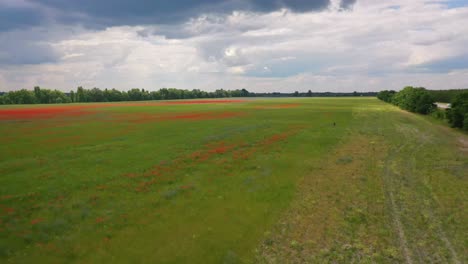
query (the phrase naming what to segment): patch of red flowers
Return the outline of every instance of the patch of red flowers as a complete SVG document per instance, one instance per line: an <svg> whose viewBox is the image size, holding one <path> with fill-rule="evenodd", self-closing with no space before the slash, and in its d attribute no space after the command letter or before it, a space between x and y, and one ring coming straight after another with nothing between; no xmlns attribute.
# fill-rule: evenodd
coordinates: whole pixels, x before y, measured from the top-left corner
<svg viewBox="0 0 468 264"><path fill-rule="evenodd" d="M181 105L194 104L203 104L226 103L237 103L244 102L247 100L235 99L222 99L218 100L184 100L157 102L148 102L126 103L100 103L76 105L55 106L27 107L3 109L0 109L0 120L42 119L52 118L60 115L71 116L79 116L93 113L90 111L84 111L82 110L97 108L117 107L140 106ZM185 117L179 117L183 119Z"/></svg>
<svg viewBox="0 0 468 264"><path fill-rule="evenodd" d="M45 220L41 218L37 218L30 221L31 225L35 225L44 221Z"/></svg>
<svg viewBox="0 0 468 264"><path fill-rule="evenodd" d="M5 213L10 214L14 213L16 211L14 209L9 207L5 207L4 210Z"/></svg>
<svg viewBox="0 0 468 264"><path fill-rule="evenodd" d="M51 106L49 107L36 107L22 108L4 109L0 109L0 120L6 120L29 119L45 119L54 117L59 115L74 116L78 116L83 115L88 113L83 110L84 106Z"/></svg>

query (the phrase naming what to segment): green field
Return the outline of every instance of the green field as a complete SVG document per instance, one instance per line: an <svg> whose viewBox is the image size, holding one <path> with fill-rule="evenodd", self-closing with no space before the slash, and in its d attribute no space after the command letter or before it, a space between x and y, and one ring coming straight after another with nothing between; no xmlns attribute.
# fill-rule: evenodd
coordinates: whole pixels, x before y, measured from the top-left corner
<svg viewBox="0 0 468 264"><path fill-rule="evenodd" d="M468 261L468 136L432 121L427 117L411 114L373 98L289 98L285 99L254 99L230 103L222 102L199 104L160 104L152 102L109 104L73 104L74 110L57 113L26 114L0 119L0 262L27 263L370 263L463 263ZM0 111L27 108L32 106L1 106ZM35 112L39 108L68 107L68 106L34 106Z"/></svg>

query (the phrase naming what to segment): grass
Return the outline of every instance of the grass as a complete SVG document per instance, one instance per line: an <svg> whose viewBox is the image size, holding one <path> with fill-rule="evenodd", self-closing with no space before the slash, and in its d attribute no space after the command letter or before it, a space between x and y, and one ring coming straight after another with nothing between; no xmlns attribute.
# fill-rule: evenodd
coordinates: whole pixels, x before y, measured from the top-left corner
<svg viewBox="0 0 468 264"><path fill-rule="evenodd" d="M71 115L66 113L46 117L8 118L0 121L0 260L15 262L60 263L66 262L167 263L312 263L321 262L390 263L465 262L467 258L467 154L457 145L462 134L430 122L425 118L404 112L373 98L291 99L254 100L232 103L166 105L150 104L90 104Z"/></svg>

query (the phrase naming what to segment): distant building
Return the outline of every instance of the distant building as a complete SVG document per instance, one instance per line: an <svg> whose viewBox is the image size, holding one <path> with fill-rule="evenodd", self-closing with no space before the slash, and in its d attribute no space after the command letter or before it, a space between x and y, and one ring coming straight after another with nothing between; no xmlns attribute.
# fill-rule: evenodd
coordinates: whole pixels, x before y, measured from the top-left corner
<svg viewBox="0 0 468 264"><path fill-rule="evenodd" d="M447 109L451 107L451 104L447 103L443 103L437 102L435 103L437 107L438 108L443 109Z"/></svg>

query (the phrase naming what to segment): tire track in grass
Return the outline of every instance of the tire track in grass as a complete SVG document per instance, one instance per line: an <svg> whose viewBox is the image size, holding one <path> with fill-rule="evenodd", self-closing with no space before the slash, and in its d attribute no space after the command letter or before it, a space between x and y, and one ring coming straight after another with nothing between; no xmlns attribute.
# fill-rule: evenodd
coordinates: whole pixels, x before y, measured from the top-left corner
<svg viewBox="0 0 468 264"><path fill-rule="evenodd" d="M453 263L460 264L461 264L457 253L449 239L446 233L442 228L437 217L434 213L431 207L429 207L429 216L432 221L436 223L437 223L437 232L439 237L443 242L450 253L453 261ZM429 198L433 201L434 201L434 197L432 192L429 187L425 183L424 186L429 192L431 197Z"/></svg>
<svg viewBox="0 0 468 264"><path fill-rule="evenodd" d="M438 257L440 262L444 258L444 254L440 252L441 246L449 252L452 263L461 263L454 248L434 211L434 205L436 202L436 198L427 182L422 182L417 178L416 155L431 141L426 134L422 134L418 129L414 130L405 129L403 135L405 139L403 144L388 155L385 164L385 169L382 175L387 197L392 214L391 214L399 241L401 250L407 263L413 263L412 255L417 254L418 262L422 263L433 262L431 257ZM411 190L411 200L415 208L411 208L410 212L426 212L426 224L434 227L435 231L427 230L416 223L413 223L415 230L419 232L420 236L413 238L415 242L419 240L424 241L425 236L432 235L442 243L437 246L435 241L431 239L427 240L440 250L429 252L427 247L422 247L414 243L415 251L411 251L412 245L406 237L402 220L402 208L399 208L395 195L400 196L404 193L403 185L395 183L395 179L406 180L407 188ZM400 174L393 170L394 166L403 170ZM414 215L407 216L410 220L414 219ZM418 187L424 188L424 191L418 191ZM411 146L409 142L417 142ZM412 220L408 224L410 229Z"/></svg>
<svg viewBox="0 0 468 264"><path fill-rule="evenodd" d="M272 231L267 232L264 239L257 249L256 263L373 263L385 261L393 262L396 258L392 253L388 253L391 237L380 232L382 224L386 218L385 213L384 194L381 188L381 182L375 160L383 159L387 148L382 144L366 144L370 138L361 135L351 137L346 143L336 148L330 156L326 157L311 168L312 175L306 175L302 181L298 183L297 196Z"/></svg>
<svg viewBox="0 0 468 264"><path fill-rule="evenodd" d="M402 145L393 152L389 154L385 162L385 169L383 174L381 174L382 178L384 192L387 200L388 200L391 213L390 213L394 227L398 235L399 243L402 253L405 259L406 263L412 264L413 263L405 234L401 220L401 213L396 203L394 195L394 185L392 182L393 174L391 168L391 166L395 158L408 143L405 143Z"/></svg>
<svg viewBox="0 0 468 264"><path fill-rule="evenodd" d="M436 199L430 187L426 182L414 182L413 185L421 185L425 190L428 194L428 199L424 198L422 193L418 198L420 209L428 212L428 219L436 228L436 234L439 240L442 241L445 247L450 253L453 263L459 264L461 263L456 252L445 231L441 226L440 221L434 212L433 204L435 203ZM417 171L416 165L416 155L423 147L427 145L428 141L427 139L413 149L410 154L410 158L407 161L407 167L411 167L410 171ZM415 177L410 178L414 181ZM424 203L425 200L428 203ZM423 202L421 205L421 201ZM424 139L423 137L420 138Z"/></svg>
<svg viewBox="0 0 468 264"><path fill-rule="evenodd" d="M397 157L401 154L402 150L410 143L407 139L404 143L390 150L384 160L384 167L380 175L382 183L382 187L390 218L398 238L398 242L402 256L403 256L406 263L412 264L413 260L411 256L411 252L401 218L401 212L395 197L396 189L396 184L393 182L397 175L393 172L392 167L395 162ZM374 129L374 125L369 123L369 113L358 112L365 121L360 129L366 134L374 135L379 134L383 135L384 133L380 131L368 131L365 129Z"/></svg>

